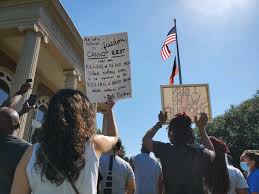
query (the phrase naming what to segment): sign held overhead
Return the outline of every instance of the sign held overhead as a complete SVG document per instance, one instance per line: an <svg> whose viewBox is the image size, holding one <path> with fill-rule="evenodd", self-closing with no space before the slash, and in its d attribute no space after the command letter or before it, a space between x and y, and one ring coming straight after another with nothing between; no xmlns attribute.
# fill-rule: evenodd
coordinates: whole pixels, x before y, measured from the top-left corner
<svg viewBox="0 0 259 194"><path fill-rule="evenodd" d="M210 101L209 88L208 84L193 84L191 85L165 85L161 86L161 92L162 110L167 112L168 116L168 121L169 123L172 118L174 118L176 114L185 112L191 118L193 122L194 120L194 116L198 116L199 117L202 112L206 113L208 116L210 122L212 120L211 107Z"/></svg>
<svg viewBox="0 0 259 194"><path fill-rule="evenodd" d="M84 37L84 58L85 78L88 98L92 102L102 103L107 101L107 96L112 96L114 100L117 100L132 97L131 80L130 62L129 55L128 40L127 33L116 33L116 34L97 36L90 36Z"/></svg>

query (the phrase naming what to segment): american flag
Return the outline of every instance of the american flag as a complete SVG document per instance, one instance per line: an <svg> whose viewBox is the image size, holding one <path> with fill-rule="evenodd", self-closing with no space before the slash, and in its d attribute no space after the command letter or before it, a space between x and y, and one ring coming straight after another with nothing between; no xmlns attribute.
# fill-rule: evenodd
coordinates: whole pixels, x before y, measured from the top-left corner
<svg viewBox="0 0 259 194"><path fill-rule="evenodd" d="M171 53L169 49L168 45L174 42L175 40L176 42L176 30L175 26L168 32L167 37L162 47L161 51L161 55L163 59L164 60L168 59L170 57Z"/></svg>

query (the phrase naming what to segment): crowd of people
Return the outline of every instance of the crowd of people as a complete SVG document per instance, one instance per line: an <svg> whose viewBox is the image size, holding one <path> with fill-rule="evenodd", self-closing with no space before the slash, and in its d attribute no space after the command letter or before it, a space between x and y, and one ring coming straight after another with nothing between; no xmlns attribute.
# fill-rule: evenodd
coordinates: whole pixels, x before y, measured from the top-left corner
<svg viewBox="0 0 259 194"><path fill-rule="evenodd" d="M143 138L141 153L131 157L128 162L120 157L121 141L118 135L118 130L113 112L115 102L109 97L102 111L105 119L107 135L96 134L95 116L96 112L94 107L82 92L70 89L63 89L54 94L49 103L48 110L38 138L31 144L12 135L20 127L20 117L35 108L26 101L18 113L15 108L24 94L31 89L31 83L24 83L18 92L4 102L0 108L0 194L74 194L158 194L259 194L259 150L245 150L240 159L240 165L242 172L237 168L233 166L229 148L224 141L216 137L209 137L205 129L209 118L203 112L199 118L195 117L195 123L198 129L201 140L201 145L197 147L194 143L195 137L190 117L184 113L180 113L171 120L167 128L169 143L165 143L154 140L154 136L167 120L167 113L160 112L157 121L151 129L147 131ZM153 152L154 156L149 153Z"/></svg>

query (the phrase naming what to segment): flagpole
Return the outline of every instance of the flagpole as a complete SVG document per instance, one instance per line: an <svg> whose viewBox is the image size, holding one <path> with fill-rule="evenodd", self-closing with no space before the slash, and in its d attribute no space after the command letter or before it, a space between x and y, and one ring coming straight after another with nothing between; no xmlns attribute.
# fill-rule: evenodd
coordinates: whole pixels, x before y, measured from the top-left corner
<svg viewBox="0 0 259 194"><path fill-rule="evenodd" d="M176 23L176 19L174 19L174 23L176 32L176 40L177 54L178 63L179 71L179 80L181 86L182 84L182 79L181 68L180 61L179 50L178 41L177 30Z"/></svg>

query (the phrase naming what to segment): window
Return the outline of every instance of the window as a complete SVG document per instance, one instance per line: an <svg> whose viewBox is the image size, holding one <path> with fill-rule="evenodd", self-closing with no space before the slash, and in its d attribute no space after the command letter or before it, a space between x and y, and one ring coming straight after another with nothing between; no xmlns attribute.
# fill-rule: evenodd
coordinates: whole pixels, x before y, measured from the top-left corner
<svg viewBox="0 0 259 194"><path fill-rule="evenodd" d="M47 111L47 107L43 106L45 105L40 105L40 106L37 111L34 119L34 124L33 124L35 128L35 130L39 128L41 128L42 124L44 120L44 117Z"/></svg>
<svg viewBox="0 0 259 194"><path fill-rule="evenodd" d="M0 79L0 105L9 97L10 91L9 87L8 86L4 81Z"/></svg>

